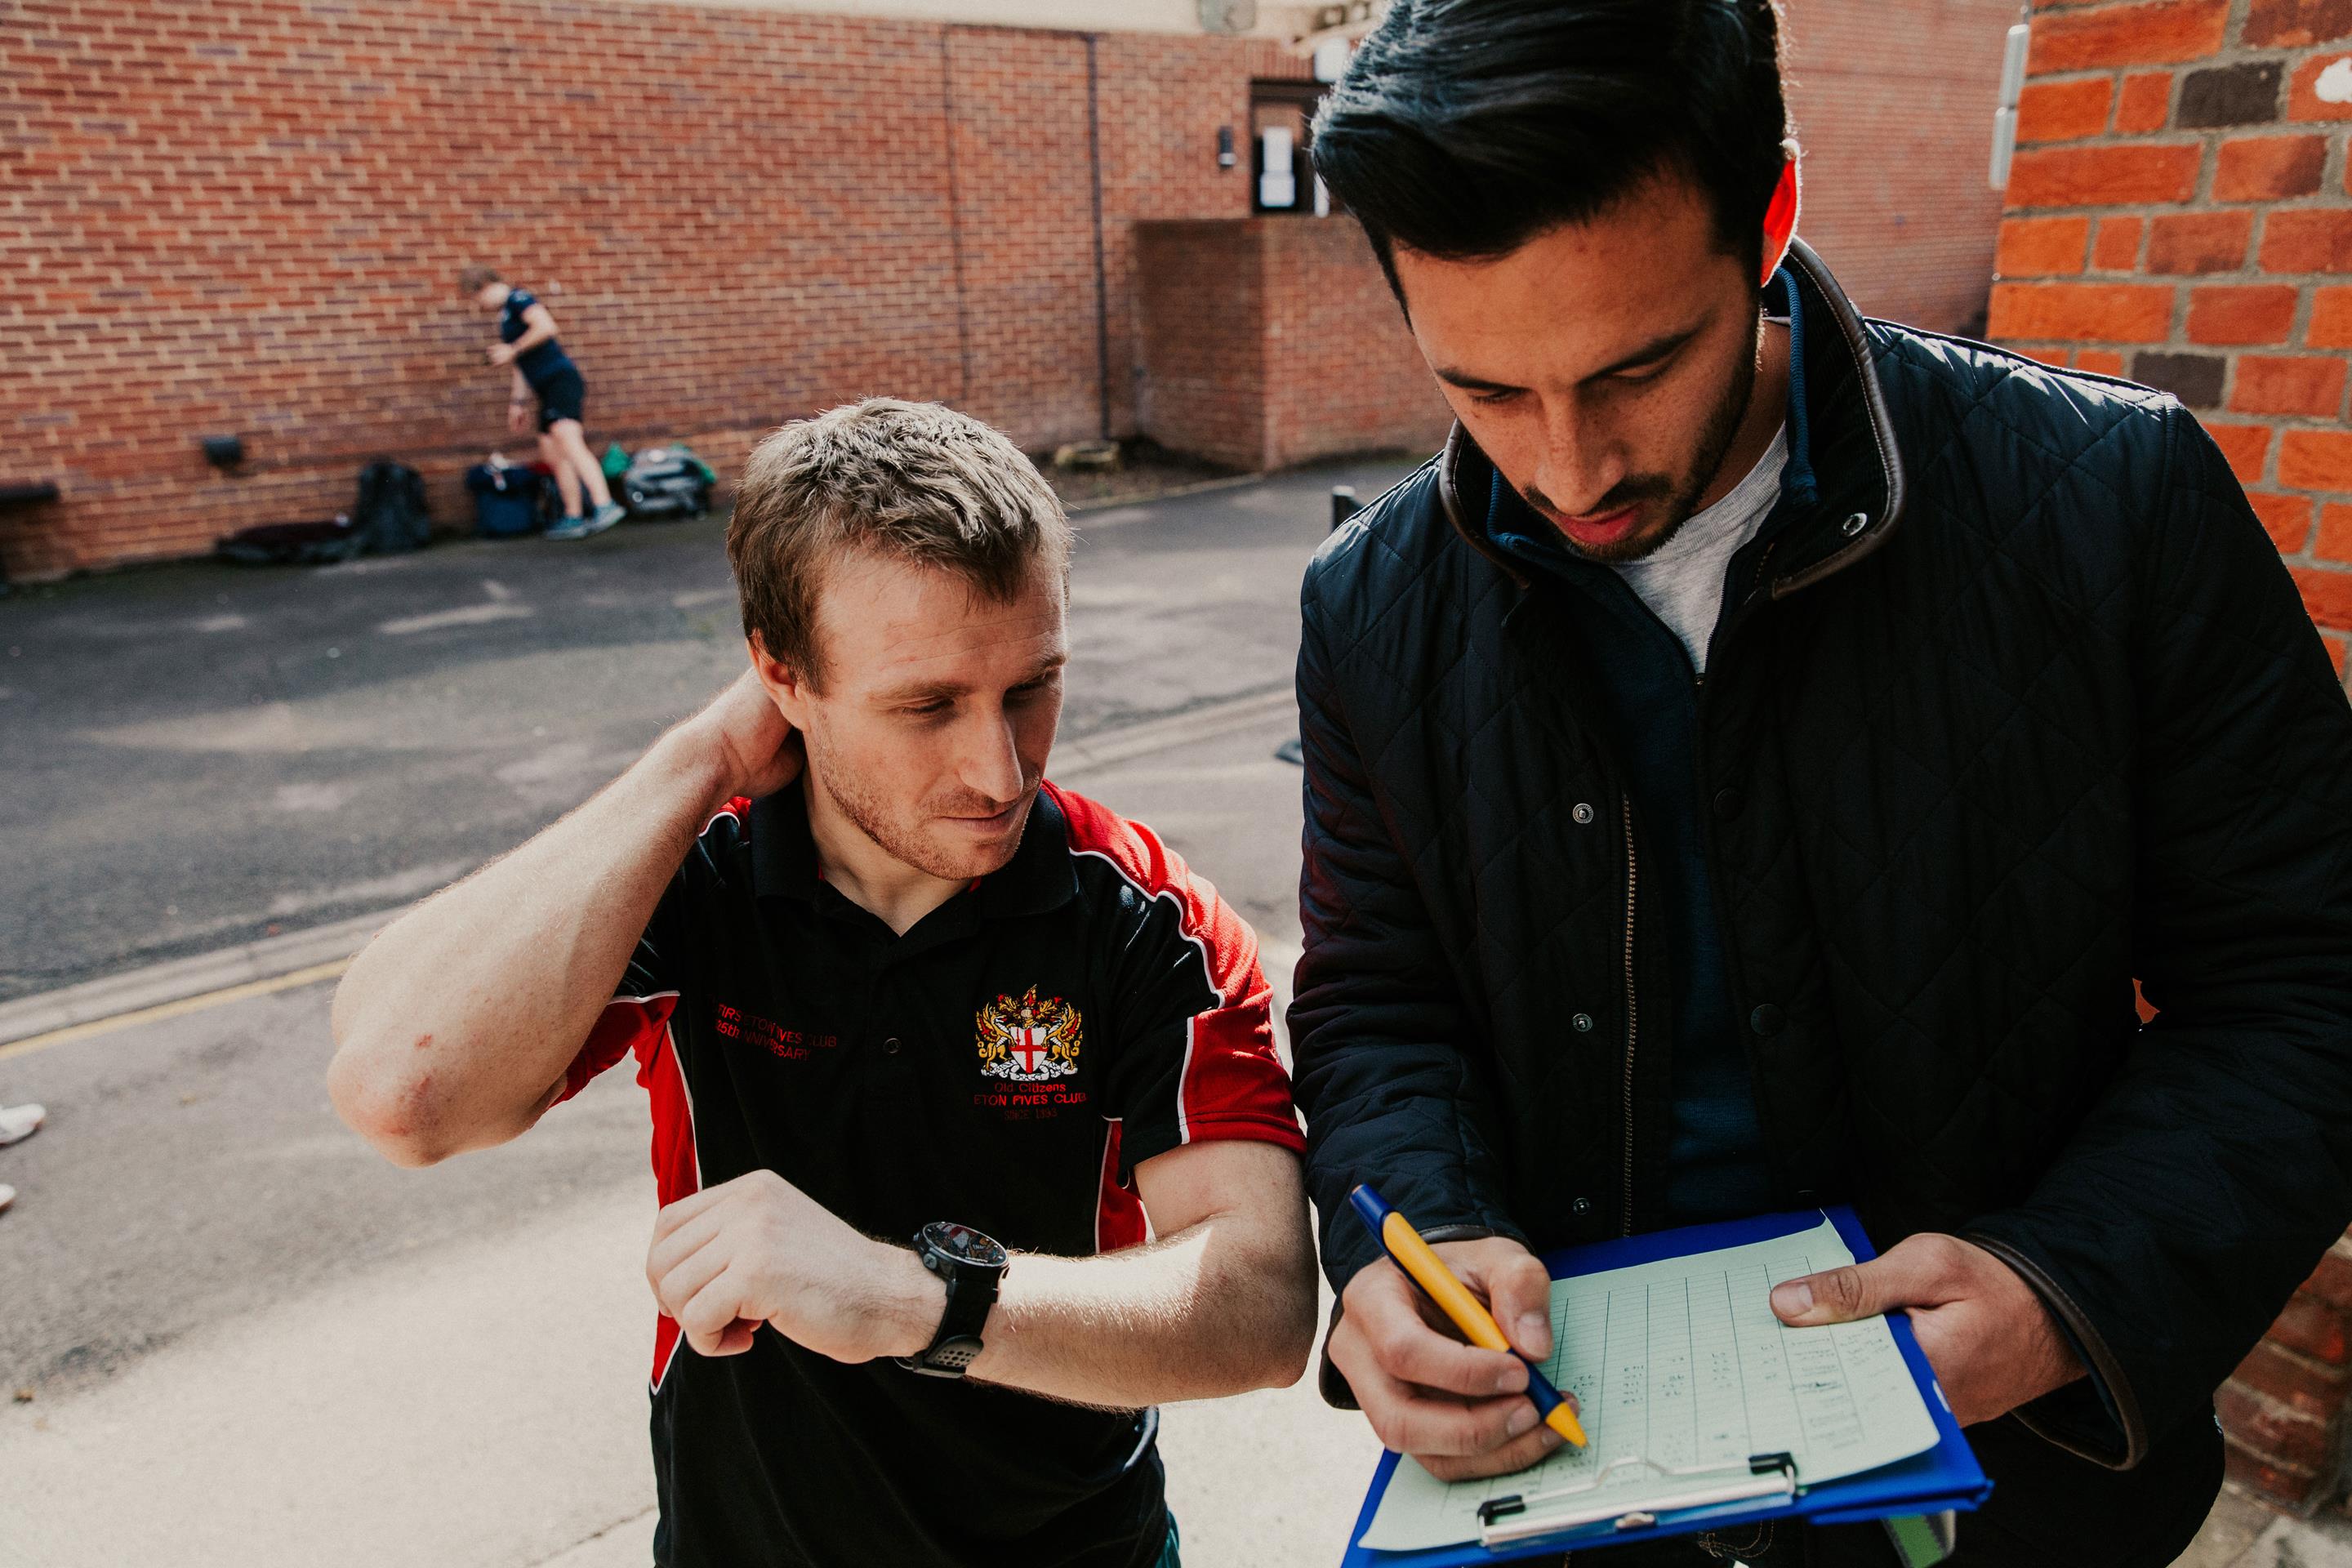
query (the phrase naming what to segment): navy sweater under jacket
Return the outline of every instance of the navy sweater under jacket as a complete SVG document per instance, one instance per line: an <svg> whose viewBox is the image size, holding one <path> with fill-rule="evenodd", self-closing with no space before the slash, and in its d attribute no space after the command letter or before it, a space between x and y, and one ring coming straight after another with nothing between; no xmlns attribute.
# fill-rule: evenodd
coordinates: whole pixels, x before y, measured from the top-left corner
<svg viewBox="0 0 2352 1568"><path fill-rule="evenodd" d="M1691 1224L1759 1213L1771 1206L1771 1188L1742 1027L1736 1016L1719 920L1704 852L1696 750L1698 679L1683 643L1613 570L1572 555L1554 528L1498 479L1492 486L1485 527L1494 544L1561 582L1580 597L1572 626L1597 688L1595 705L1630 789L1645 889L1654 888L1670 947L1673 1083L1667 1209L1674 1223ZM1730 562L1728 583L1738 584L1792 505L1811 500L1814 488L1806 443L1801 374L1803 322L1792 307L1788 457L1780 500L1759 531ZM1782 302L1795 306L1783 276L1775 279Z"/></svg>

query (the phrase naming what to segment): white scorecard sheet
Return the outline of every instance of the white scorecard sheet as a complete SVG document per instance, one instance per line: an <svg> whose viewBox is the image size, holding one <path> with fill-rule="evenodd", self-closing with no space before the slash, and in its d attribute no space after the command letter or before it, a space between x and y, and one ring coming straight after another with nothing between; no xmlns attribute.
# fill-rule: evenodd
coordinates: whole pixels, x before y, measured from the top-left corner
<svg viewBox="0 0 2352 1568"><path fill-rule="evenodd" d="M1857 1474L1927 1451L1938 1440L1934 1422L1884 1319L1812 1329L1787 1329L1769 1310L1769 1291L1778 1282L1853 1261L1850 1251L1825 1217L1818 1227L1779 1238L1552 1282L1555 1352L1545 1370L1557 1386L1579 1399L1588 1447L1563 1447L1538 1466L1509 1476L1450 1484L1438 1481L1409 1457L1400 1462L1362 1542L1372 1549L1400 1551L1450 1545L1478 1538L1477 1507L1489 1498L1587 1481L1602 1463L1632 1455L1673 1467L1743 1465L1751 1454L1790 1452L1804 1486ZM1638 1467L1624 1467L1580 1501L1619 1501L1629 1510L1692 1485Z"/></svg>

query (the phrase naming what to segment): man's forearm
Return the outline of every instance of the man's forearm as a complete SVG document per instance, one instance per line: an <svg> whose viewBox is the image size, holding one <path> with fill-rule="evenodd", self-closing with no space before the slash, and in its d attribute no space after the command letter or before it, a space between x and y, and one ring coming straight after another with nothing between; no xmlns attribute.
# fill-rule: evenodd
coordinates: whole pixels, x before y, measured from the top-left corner
<svg viewBox="0 0 2352 1568"><path fill-rule="evenodd" d="M1149 1246L1085 1259L1022 1254L1014 1258L983 1333L986 1348L970 1370L973 1377L1075 1403L1129 1409L1171 1401L1214 1397L1293 1382L1303 1372L1315 1331L1314 1263L1303 1226L1285 1226L1279 1217L1231 1215L1213 1218ZM925 1342L937 1323L940 1293L935 1285L925 1298L929 1318L918 1321Z"/></svg>
<svg viewBox="0 0 2352 1568"><path fill-rule="evenodd" d="M1015 1254L980 1334L985 1346L969 1375L1070 1403L1120 1408L1227 1394L1295 1381L1302 1373L1316 1327L1313 1258L1294 1152L1278 1144L1234 1140L1187 1145L1140 1163L1135 1174L1146 1213L1171 1231L1160 1243L1085 1258ZM862 1234L772 1171L759 1168L667 1204L658 1217L646 1268L654 1297L698 1354L734 1354L748 1349L761 1324L820 1354L850 1363L920 1355L941 1328L947 1290L905 1243Z"/></svg>
<svg viewBox="0 0 2352 1568"><path fill-rule="evenodd" d="M418 1164L515 1136L544 1110L561 1076L603 1010L667 884L724 790L716 756L685 731L676 731L586 804L513 852L438 895L384 930L356 960L337 992L332 1016L338 1048L328 1086L342 1117L395 1160Z"/></svg>

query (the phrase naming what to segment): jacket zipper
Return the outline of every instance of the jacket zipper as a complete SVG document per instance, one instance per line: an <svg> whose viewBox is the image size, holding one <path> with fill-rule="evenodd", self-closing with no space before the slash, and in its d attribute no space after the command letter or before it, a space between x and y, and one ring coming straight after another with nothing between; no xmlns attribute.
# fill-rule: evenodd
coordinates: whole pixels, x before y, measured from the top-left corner
<svg viewBox="0 0 2352 1568"><path fill-rule="evenodd" d="M1627 863L1623 949L1625 997L1627 1011L1622 1095L1624 1126L1621 1235L1631 1236L1633 1228L1634 1119L1634 1067L1638 1033L1638 1017L1634 964L1634 942L1638 871L1629 795L1621 796L1621 812Z"/></svg>
<svg viewBox="0 0 2352 1568"><path fill-rule="evenodd" d="M1635 1149L1635 1060L1638 1043L1638 1001L1635 984L1634 942L1638 887L1638 859L1634 843L1630 795L1621 795L1621 816L1626 853L1626 887L1623 952L1626 1011L1626 1043L1622 1080L1623 1153L1621 1200L1621 1235L1631 1236L1633 1230L1633 1192ZM1762 582L1764 567L1779 540L1769 540L1758 558L1748 593ZM1704 692L1706 674L1694 671L1694 695Z"/></svg>

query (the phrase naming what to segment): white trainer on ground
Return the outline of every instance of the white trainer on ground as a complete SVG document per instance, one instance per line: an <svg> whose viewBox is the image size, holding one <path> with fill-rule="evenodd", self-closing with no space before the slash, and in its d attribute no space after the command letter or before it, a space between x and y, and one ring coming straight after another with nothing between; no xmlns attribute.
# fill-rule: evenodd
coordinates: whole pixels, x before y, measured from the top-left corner
<svg viewBox="0 0 2352 1568"><path fill-rule="evenodd" d="M46 1115L45 1108L38 1104L28 1103L13 1107L0 1106L0 1146L6 1146L28 1137L42 1125Z"/></svg>
<svg viewBox="0 0 2352 1568"><path fill-rule="evenodd" d="M0 1212L4 1212L12 1205L16 1195L16 1189L5 1184L0 1184Z"/></svg>

